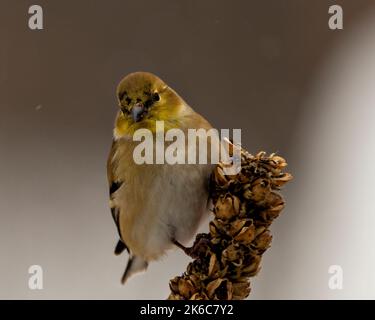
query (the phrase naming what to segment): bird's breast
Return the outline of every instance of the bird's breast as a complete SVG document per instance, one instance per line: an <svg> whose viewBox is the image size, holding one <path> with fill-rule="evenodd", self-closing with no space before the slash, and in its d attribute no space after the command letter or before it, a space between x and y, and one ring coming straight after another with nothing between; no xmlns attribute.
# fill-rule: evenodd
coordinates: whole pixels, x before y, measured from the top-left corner
<svg viewBox="0 0 375 320"><path fill-rule="evenodd" d="M157 164L153 165L145 164L139 165L134 162L132 152L135 146L133 142L127 141L125 146L119 148L115 155L117 159L117 174L122 177L124 183L116 194L114 201L120 210L120 230L124 241L133 253L149 259L155 259L164 253L171 245L172 236L182 243L190 239L194 234L201 218L207 211L208 187L209 176L212 170L212 165L186 164Z"/></svg>

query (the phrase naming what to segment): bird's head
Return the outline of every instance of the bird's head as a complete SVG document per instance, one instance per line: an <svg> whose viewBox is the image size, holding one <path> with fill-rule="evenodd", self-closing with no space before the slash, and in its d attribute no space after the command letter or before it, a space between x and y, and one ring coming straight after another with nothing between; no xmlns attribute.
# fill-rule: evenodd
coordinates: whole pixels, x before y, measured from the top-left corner
<svg viewBox="0 0 375 320"><path fill-rule="evenodd" d="M138 129L145 128L154 132L155 128L155 121L164 121L165 129L169 129L174 127L178 127L178 120L185 107L185 103L173 89L172 89L159 78L151 73L143 72L136 72L128 75L121 80L117 88L117 97L120 110L117 117L115 127L115 135L119 136L132 135Z"/></svg>

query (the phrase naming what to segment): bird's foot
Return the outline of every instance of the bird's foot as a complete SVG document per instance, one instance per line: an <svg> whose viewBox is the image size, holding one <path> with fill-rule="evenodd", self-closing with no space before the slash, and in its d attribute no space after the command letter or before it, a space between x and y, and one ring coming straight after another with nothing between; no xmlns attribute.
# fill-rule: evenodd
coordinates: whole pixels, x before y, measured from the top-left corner
<svg viewBox="0 0 375 320"><path fill-rule="evenodd" d="M196 259L202 256L204 256L207 251L207 249L211 247L211 245L210 241L207 237L207 235L202 233L203 234L198 234L194 243L191 247L188 248L184 246L176 240L174 238L172 241L175 245L184 251L186 255L190 256L191 258Z"/></svg>

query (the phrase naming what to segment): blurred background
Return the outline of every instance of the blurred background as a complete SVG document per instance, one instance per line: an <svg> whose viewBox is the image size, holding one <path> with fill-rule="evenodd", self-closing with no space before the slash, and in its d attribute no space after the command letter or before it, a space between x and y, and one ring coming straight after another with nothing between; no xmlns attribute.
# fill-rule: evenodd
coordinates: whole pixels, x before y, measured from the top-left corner
<svg viewBox="0 0 375 320"><path fill-rule="evenodd" d="M249 1L177 1L169 0L53 1L0 0L0 299L164 299L169 294L168 280L184 271L189 260L179 251L171 251L162 261L151 263L147 273L133 278L124 286L119 285L127 256L114 257L113 253L117 232L108 207L108 191L105 167L116 109L115 88L120 79L129 72L141 70L156 73L217 128L241 128L243 146L253 153L263 150L285 156L295 180L283 190L288 205L271 229L274 236L272 247L265 253L259 275L253 279L250 299L375 299L375 270L374 199L375 75L375 2L370 0L310 1L289 0ZM28 9L31 4L41 5L44 11L44 30L37 31L28 29ZM330 30L328 8L334 4L342 5L344 15L344 30ZM41 265L44 273L43 290L29 290L30 265ZM329 267L339 265L343 272L342 290L333 290L328 286L331 276Z"/></svg>

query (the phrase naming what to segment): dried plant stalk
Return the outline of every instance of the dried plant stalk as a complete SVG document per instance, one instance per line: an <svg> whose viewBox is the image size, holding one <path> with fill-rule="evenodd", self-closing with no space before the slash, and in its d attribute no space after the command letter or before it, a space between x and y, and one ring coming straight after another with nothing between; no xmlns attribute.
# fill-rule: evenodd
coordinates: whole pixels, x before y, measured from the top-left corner
<svg viewBox="0 0 375 320"><path fill-rule="evenodd" d="M211 178L210 195L214 205L213 209L214 217L209 226L210 230L208 234L198 234L193 248L197 258L189 264L185 272L170 281L171 293L167 299L178 300L190 299L195 300L207 300L216 299L221 300L244 299L250 294L250 278L257 274L263 253L269 248L272 238L269 228L272 222L280 213L284 207L285 203L278 191L286 183L292 179L291 174L282 172L288 164L283 158L274 154L267 156L264 151L253 156L241 148L241 171L237 175L231 176L224 175L223 170L225 164L221 163L216 166Z"/></svg>

